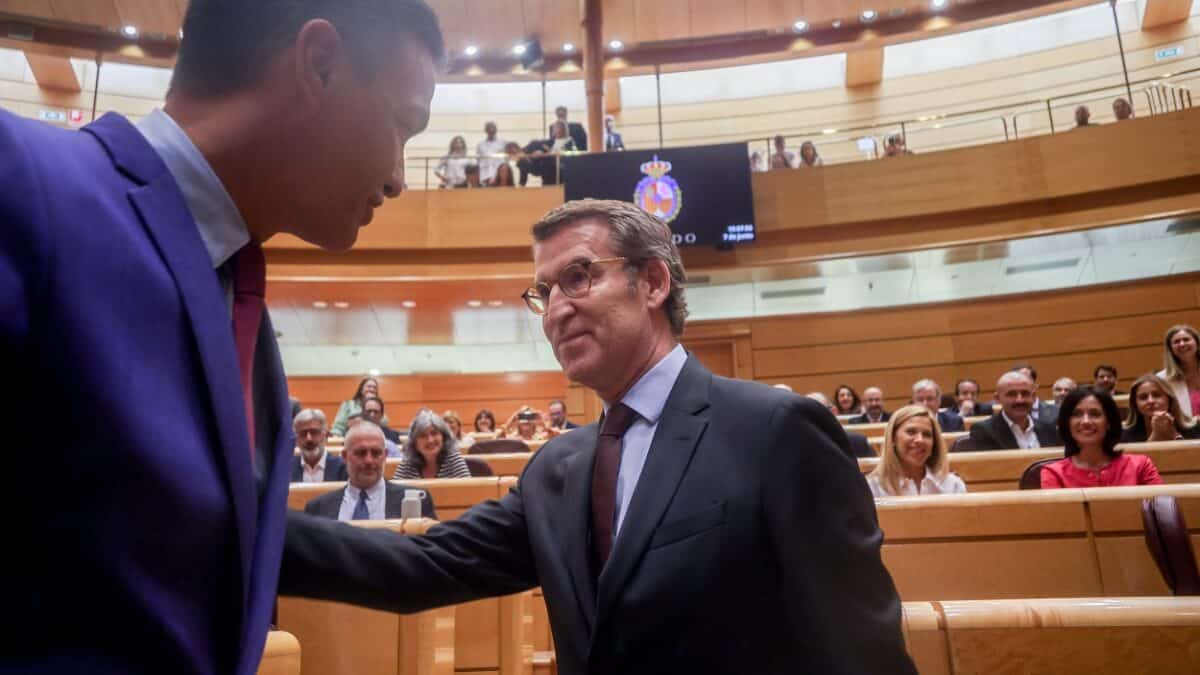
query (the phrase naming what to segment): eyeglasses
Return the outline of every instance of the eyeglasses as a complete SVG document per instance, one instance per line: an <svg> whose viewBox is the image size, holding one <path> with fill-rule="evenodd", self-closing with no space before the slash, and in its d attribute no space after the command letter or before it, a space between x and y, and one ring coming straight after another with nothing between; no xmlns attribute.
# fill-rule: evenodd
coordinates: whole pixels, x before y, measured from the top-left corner
<svg viewBox="0 0 1200 675"><path fill-rule="evenodd" d="M591 266L596 265L629 261L624 257L614 257L570 263L559 272L556 283L566 296L572 298L581 298L589 292L593 281ZM537 282L522 294L523 299L528 307L534 314L543 315L547 313L552 289L554 284L543 282Z"/></svg>

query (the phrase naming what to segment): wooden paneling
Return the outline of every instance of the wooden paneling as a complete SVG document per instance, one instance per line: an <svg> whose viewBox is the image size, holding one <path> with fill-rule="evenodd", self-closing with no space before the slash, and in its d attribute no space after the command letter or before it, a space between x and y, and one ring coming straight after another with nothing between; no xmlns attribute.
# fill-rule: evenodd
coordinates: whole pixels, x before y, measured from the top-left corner
<svg viewBox="0 0 1200 675"><path fill-rule="evenodd" d="M1189 15L1194 0L1146 0L1143 11L1142 22L1143 30L1154 28L1185 20Z"/></svg>
<svg viewBox="0 0 1200 675"><path fill-rule="evenodd" d="M52 56L26 51L25 56L39 87L67 92L81 92L81 86L75 71L68 58Z"/></svg>
<svg viewBox="0 0 1200 675"><path fill-rule="evenodd" d="M884 52L883 48L853 50L847 53L846 68L846 87L859 87L877 84L882 81Z"/></svg>

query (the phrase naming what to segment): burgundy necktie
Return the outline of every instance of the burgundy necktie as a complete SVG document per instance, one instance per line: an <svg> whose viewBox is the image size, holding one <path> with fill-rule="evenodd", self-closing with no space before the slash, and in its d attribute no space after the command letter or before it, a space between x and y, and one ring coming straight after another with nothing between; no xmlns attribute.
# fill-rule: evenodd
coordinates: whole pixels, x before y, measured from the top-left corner
<svg viewBox="0 0 1200 675"><path fill-rule="evenodd" d="M233 308L233 327L249 434L251 458L253 459L255 439L254 410L252 388L253 361L259 328L265 306L265 262L261 244L252 240L236 253L233 262L234 285Z"/></svg>
<svg viewBox="0 0 1200 675"><path fill-rule="evenodd" d="M603 568L611 553L613 542L613 529L615 524L616 490L624 434L637 416L636 412L623 403L611 407L603 420L595 451L591 495L593 560L597 576Z"/></svg>

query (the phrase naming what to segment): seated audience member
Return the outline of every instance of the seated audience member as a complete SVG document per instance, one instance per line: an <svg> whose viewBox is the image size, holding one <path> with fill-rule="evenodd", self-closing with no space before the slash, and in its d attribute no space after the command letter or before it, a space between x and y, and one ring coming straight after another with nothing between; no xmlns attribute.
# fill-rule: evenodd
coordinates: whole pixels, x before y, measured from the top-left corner
<svg viewBox="0 0 1200 675"><path fill-rule="evenodd" d="M332 435L344 436L347 429L347 421L349 416L354 413L361 413L364 396L380 397L378 381L373 377L366 377L361 380L353 397L346 401L342 402L336 414L331 430Z"/></svg>
<svg viewBox="0 0 1200 675"><path fill-rule="evenodd" d="M605 130L604 131L604 147L606 151L624 151L625 147L623 143L622 135L615 130L615 117L612 115L606 115L604 119Z"/></svg>
<svg viewBox="0 0 1200 675"><path fill-rule="evenodd" d="M552 136L547 139L537 140L532 142L524 148L525 158L518 165L521 171L521 186L526 185L528 174L541 176L543 185L554 185L560 183L559 168L557 156L565 152L572 152L577 149L572 139L568 134L566 124L561 121L555 121L551 126Z"/></svg>
<svg viewBox="0 0 1200 675"><path fill-rule="evenodd" d="M1119 411L1111 395L1086 385L1072 391L1065 397L1057 425L1065 447L1065 459L1044 466L1040 472L1042 489L1148 485L1163 484L1154 463L1146 456L1121 452L1114 449L1122 434Z"/></svg>
<svg viewBox="0 0 1200 675"><path fill-rule="evenodd" d="M364 422L373 423L365 417L362 412L351 414L347 421L347 433L357 425ZM401 456L401 451L398 445L385 437L385 450L389 458L396 458Z"/></svg>
<svg viewBox="0 0 1200 675"><path fill-rule="evenodd" d="M514 187L517 183L515 177L518 167L524 156L521 148L516 142L507 142L504 148L505 158L497 167L494 177L488 185L490 187Z"/></svg>
<svg viewBox="0 0 1200 675"><path fill-rule="evenodd" d="M401 484L388 482L383 475L386 460L385 439L378 426L368 421L361 421L348 431L343 452L348 472L347 484L344 489L330 492L309 501L305 507L305 513L342 521L359 520L379 520L400 518L405 489L415 489ZM432 500L426 491L422 501L422 517L436 519L436 514Z"/></svg>
<svg viewBox="0 0 1200 675"><path fill-rule="evenodd" d="M460 417L456 411L448 410L441 414L443 419L449 427L460 450L464 450L475 443L474 437L468 434L463 435L462 428L462 422Z"/></svg>
<svg viewBox="0 0 1200 675"><path fill-rule="evenodd" d="M1093 374L1094 378L1094 382L1093 386L1097 389L1115 396L1123 392L1117 391L1118 377L1117 371L1114 366L1101 364L1096 367Z"/></svg>
<svg viewBox="0 0 1200 675"><path fill-rule="evenodd" d="M823 162L817 151L814 143L810 141L804 141L801 146L797 168L808 168L822 166Z"/></svg>
<svg viewBox="0 0 1200 675"><path fill-rule="evenodd" d="M386 439L397 444L401 442L401 436L398 432L387 427L382 421L384 418L384 405L383 400L375 396L368 396L363 399L362 414L363 418L372 422L379 426L384 434Z"/></svg>
<svg viewBox="0 0 1200 675"><path fill-rule="evenodd" d="M921 379L912 386L912 402L925 407L937 417L941 432L955 432L964 430L964 423L961 416L955 410L939 410L941 395L940 388L936 382L930 379Z"/></svg>
<svg viewBox="0 0 1200 675"><path fill-rule="evenodd" d="M457 188L466 187L467 183L466 170L467 166L474 163L471 158L467 156L467 148L465 139L462 135L453 137L450 142L448 154L441 159L434 171L435 176L439 179L441 188Z"/></svg>
<svg viewBox="0 0 1200 675"><path fill-rule="evenodd" d="M574 429L580 426L568 420L565 404L562 400L555 400L550 403L548 407L549 420L550 420L549 428L560 431L564 431Z"/></svg>
<svg viewBox="0 0 1200 675"><path fill-rule="evenodd" d="M1057 405L1044 401L1037 397L1038 381L1038 375L1036 369L1028 364L1018 364L1009 370L1023 373L1032 380L1034 387L1034 401L1031 414L1035 421L1043 422L1055 425L1059 412Z"/></svg>
<svg viewBox="0 0 1200 675"><path fill-rule="evenodd" d="M485 138L476 145L476 154L478 158L478 176L483 185L493 186L498 168L507 162L506 155L506 147L510 144L497 136L497 127L494 121L487 121L484 128Z"/></svg>
<svg viewBox="0 0 1200 675"><path fill-rule="evenodd" d="M545 441L554 434L545 427L543 414L527 406L523 406L513 414L499 430L499 436L503 438L519 439L527 442L532 441Z"/></svg>
<svg viewBox="0 0 1200 675"><path fill-rule="evenodd" d="M1200 438L1200 426L1195 419L1183 412L1179 401L1169 385L1156 375L1147 374L1138 378L1131 387L1129 407L1121 439L1122 443L1153 442Z"/></svg>
<svg viewBox="0 0 1200 675"><path fill-rule="evenodd" d="M962 379L955 384L955 407L961 417L967 417L993 414L993 407L991 403L980 400L980 386L974 379Z"/></svg>
<svg viewBox="0 0 1200 675"><path fill-rule="evenodd" d="M588 140L587 131L581 123L570 121L568 119L568 109L564 106L559 106L555 108L556 121L551 123L550 136L554 136L553 125L561 123L572 141L573 147L579 151L588 151Z"/></svg>
<svg viewBox="0 0 1200 675"><path fill-rule="evenodd" d="M496 422L494 414L488 409L481 409L477 413L473 422L474 431L482 433L496 433Z"/></svg>
<svg viewBox="0 0 1200 675"><path fill-rule="evenodd" d="M835 415L858 415L862 414L862 405L859 396L852 387L843 384L838 386L835 392L834 399L834 403L836 411Z"/></svg>
<svg viewBox="0 0 1200 675"><path fill-rule="evenodd" d="M796 158L794 153L786 149L786 141L784 135L776 135L773 139L773 144L774 150L770 157L770 169L779 169L794 168L796 165Z"/></svg>
<svg viewBox="0 0 1200 675"><path fill-rule="evenodd" d="M750 166L750 170L752 173L765 172L767 169L761 152L757 151L753 151L750 156L749 160Z"/></svg>
<svg viewBox="0 0 1200 675"><path fill-rule="evenodd" d="M393 478L397 480L444 478L470 478L470 471L458 448L457 443L450 429L443 419L432 412L424 411L415 417L410 428L409 436Z"/></svg>
<svg viewBox="0 0 1200 675"><path fill-rule="evenodd" d="M1094 124L1090 122L1090 109L1085 105L1078 105L1074 111L1074 117L1076 124L1076 128L1095 126Z"/></svg>
<svg viewBox="0 0 1200 675"><path fill-rule="evenodd" d="M875 387L869 387L864 390L862 397L863 414L849 420L848 424L862 424L887 422L891 415L884 410L882 389Z"/></svg>
<svg viewBox="0 0 1200 675"><path fill-rule="evenodd" d="M328 435L326 416L320 409L304 409L293 420L293 428L300 454L292 458L291 482L302 482L306 483L347 480L346 467L342 459L328 454L325 445Z"/></svg>
<svg viewBox="0 0 1200 675"><path fill-rule="evenodd" d="M883 158L886 158L904 155L911 155L915 153L907 148L906 141L903 135L899 134L892 134L887 137Z"/></svg>
<svg viewBox="0 0 1200 675"><path fill-rule="evenodd" d="M478 188L483 187L480 178L480 172L478 166L470 163L465 169L466 183L461 187L468 188Z"/></svg>
<svg viewBox="0 0 1200 675"><path fill-rule="evenodd" d="M1198 361L1198 348L1200 348L1200 334L1190 325L1176 325L1168 329L1164 337L1164 369L1156 373L1171 386L1183 412L1190 416L1200 415L1200 361Z"/></svg>
<svg viewBox="0 0 1200 675"><path fill-rule="evenodd" d="M1132 107L1129 101L1122 97L1113 100L1112 109L1117 122L1132 119L1134 115Z"/></svg>
<svg viewBox="0 0 1200 675"><path fill-rule="evenodd" d="M875 497L962 493L966 492L965 483L956 475L950 472L947 450L936 415L926 407L919 405L908 405L894 412L885 431L884 444L879 463L867 477L868 485Z"/></svg>
<svg viewBox="0 0 1200 675"><path fill-rule="evenodd" d="M1054 382L1052 389L1055 405L1060 407L1062 401L1069 392L1077 387L1077 383L1069 377L1062 377Z"/></svg>
<svg viewBox="0 0 1200 675"><path fill-rule="evenodd" d="M876 455L868 440L865 435L850 430L846 430L845 432L849 441L849 446L853 457L875 457ZM811 392L805 396L820 403L836 416L836 409L831 403L827 397L819 392Z"/></svg>
<svg viewBox="0 0 1200 675"><path fill-rule="evenodd" d="M1003 374L997 382L996 392L1002 412L972 425L969 434L977 451L1017 449L1030 449L1055 446L1059 444L1055 427L1051 424L1035 422L1031 415L1034 388L1032 380L1021 372L1011 371Z"/></svg>

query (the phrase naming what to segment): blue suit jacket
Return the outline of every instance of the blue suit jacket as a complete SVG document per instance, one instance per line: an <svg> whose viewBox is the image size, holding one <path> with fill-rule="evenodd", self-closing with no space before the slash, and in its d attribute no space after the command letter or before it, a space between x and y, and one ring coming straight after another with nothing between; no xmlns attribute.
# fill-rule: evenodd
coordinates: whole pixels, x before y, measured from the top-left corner
<svg viewBox="0 0 1200 675"><path fill-rule="evenodd" d="M229 309L209 256L174 178L141 134L124 118L110 114L76 133L0 112L0 354L6 366L5 409L13 420L9 442L43 463L46 473L29 472L14 484L17 513L10 513L10 580L2 601L8 621L0 671L118 673L253 674L262 651L277 584L292 445L286 386L269 318L264 317L255 359L256 453L251 454Z"/></svg>

